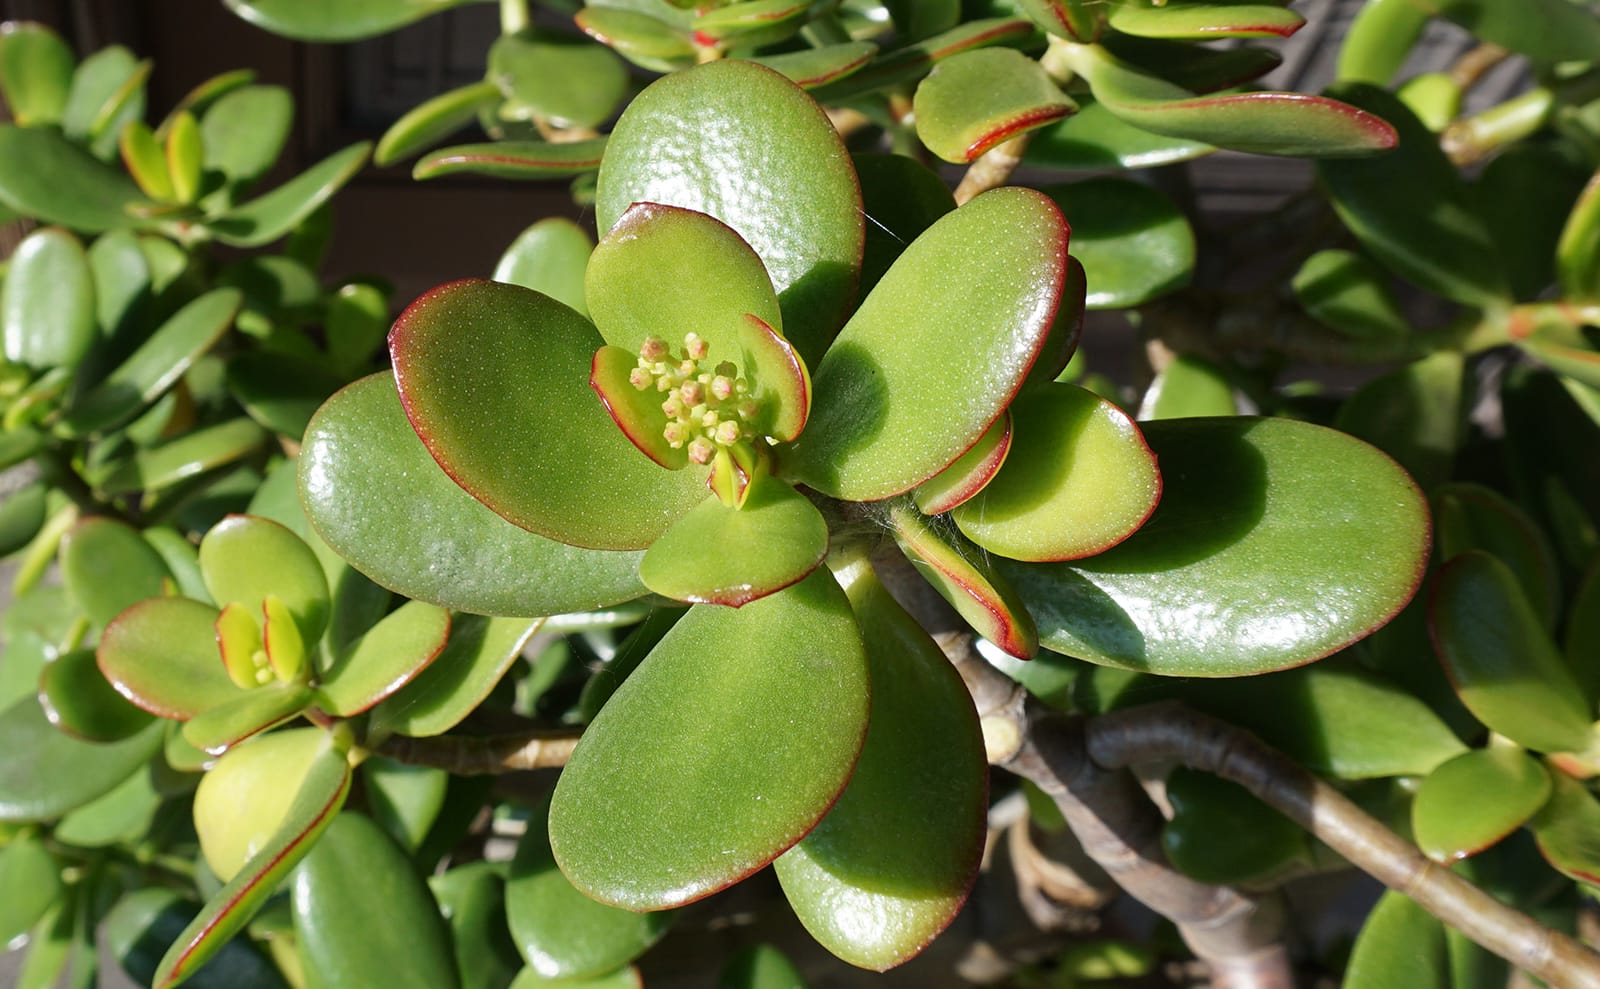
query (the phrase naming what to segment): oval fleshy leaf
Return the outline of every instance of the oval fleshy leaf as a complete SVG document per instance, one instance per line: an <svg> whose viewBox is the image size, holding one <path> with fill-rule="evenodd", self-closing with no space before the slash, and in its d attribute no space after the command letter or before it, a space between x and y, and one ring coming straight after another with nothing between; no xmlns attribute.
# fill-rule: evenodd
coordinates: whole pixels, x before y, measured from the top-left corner
<svg viewBox="0 0 1600 989"><path fill-rule="evenodd" d="M1488 727L1523 746L1542 752L1584 751L1594 743L1593 714L1580 687L1507 566L1497 558L1479 549L1456 556L1440 571L1429 607L1430 629L1434 647L1462 702Z"/></svg>
<svg viewBox="0 0 1600 989"><path fill-rule="evenodd" d="M1408 0L1367 0L1352 18L1340 48L1336 79L1340 82L1364 82L1386 87L1410 55L1431 17L1429 10Z"/></svg>
<svg viewBox="0 0 1600 989"><path fill-rule="evenodd" d="M1306 260L1294 277L1292 285L1297 299L1309 315L1340 334L1355 340L1393 341L1405 338L1410 332L1409 324L1394 298L1383 271L1363 256L1349 250L1330 248L1316 253Z"/></svg>
<svg viewBox="0 0 1600 989"><path fill-rule="evenodd" d="M400 989L457 989L459 982L448 932L435 899L402 848L369 818L355 813L340 813L293 876L291 902L298 950L307 968L331 986L384 985Z"/></svg>
<svg viewBox="0 0 1600 989"><path fill-rule="evenodd" d="M530 814L526 831L517 848L506 883L505 908L511 934L527 964L542 977L553 980L584 979L611 972L630 962L663 936L674 917L669 913L636 913L597 902L575 888L559 870L550 848L547 800Z"/></svg>
<svg viewBox="0 0 1600 989"><path fill-rule="evenodd" d="M361 142L334 153L270 192L234 207L206 224L219 242L237 247L259 247L280 239L309 216L355 176L366 163L371 147L370 142Z"/></svg>
<svg viewBox="0 0 1600 989"><path fill-rule="evenodd" d="M330 42L352 41L388 33L420 19L465 3L470 0L224 0L229 9L249 23L273 33L303 41Z"/></svg>
<svg viewBox="0 0 1600 989"><path fill-rule="evenodd" d="M1166 196L1151 186L1122 179L1100 178L1045 190L1063 211L1072 230L1072 254L1086 270L1088 288L1084 304L1091 309L1128 308L1187 286L1195 266L1195 236L1186 218Z"/></svg>
<svg viewBox="0 0 1600 989"><path fill-rule="evenodd" d="M738 323L738 333L745 370L753 382L752 398L762 407L754 426L760 434L784 442L797 438L808 421L812 400L812 385L807 367L795 348L772 326L757 316L746 312Z"/></svg>
<svg viewBox="0 0 1600 989"><path fill-rule="evenodd" d="M1070 380L1065 377L1066 370L1076 353L1081 336L1085 317L1088 287L1086 270L1077 258L1069 256L1061 301L1051 328L1039 357L1024 382L1024 389L1050 388L1057 380Z"/></svg>
<svg viewBox="0 0 1600 989"><path fill-rule="evenodd" d="M1006 140L1063 118L1075 110L1075 104L1060 91L1038 62L1012 49L986 48L963 53L940 62L915 89L914 118L918 137L938 157L954 163L968 163Z"/></svg>
<svg viewBox="0 0 1600 989"><path fill-rule="evenodd" d="M834 954L855 965L882 972L921 952L955 917L976 877L986 827L987 765L982 736L969 692L939 648L880 584L863 558L838 572L861 627L871 671L873 713L865 744L849 785L819 825L773 864L786 896L807 931Z"/></svg>
<svg viewBox="0 0 1600 989"><path fill-rule="evenodd" d="M595 242L578 224L564 218L547 218L537 222L521 233L501 257L494 270L493 279L541 292L583 314L589 315L584 296L584 273Z"/></svg>
<svg viewBox="0 0 1600 989"><path fill-rule="evenodd" d="M219 609L185 598L167 597L148 600L127 609L105 628L97 652L98 663L107 680L136 705L165 719L186 720L237 696L238 690L226 673L218 651L215 628Z"/></svg>
<svg viewBox="0 0 1600 989"><path fill-rule="evenodd" d="M789 448L782 469L826 494L849 500L876 500L906 491L948 466L980 439L1013 397L1038 356L1055 316L1065 280L1067 229L1058 209L1042 194L1020 187L987 191L933 225L906 250L857 311L813 373L814 407L809 430Z"/></svg>
<svg viewBox="0 0 1600 989"><path fill-rule="evenodd" d="M1071 563L1038 565L996 561L1038 621L1044 647L1096 663L1178 676L1237 676L1290 667L1328 655L1386 622L1414 595L1427 558L1428 524L1423 498L1409 477L1377 449L1333 431L1290 420L1234 418L1151 421L1142 430L1161 467L1163 490L1160 506L1137 533L1102 555Z"/></svg>
<svg viewBox="0 0 1600 989"><path fill-rule="evenodd" d="M1569 877L1591 886L1600 885L1600 801L1578 781L1558 772L1549 774L1554 785L1551 798L1531 824L1540 852L1553 867Z"/></svg>
<svg viewBox="0 0 1600 989"><path fill-rule="evenodd" d="M1161 845L1173 867L1194 879L1213 884L1268 882L1309 859L1309 845L1305 831L1235 783L1212 774L1180 767L1167 776L1165 793L1173 811L1161 832Z"/></svg>
<svg viewBox="0 0 1600 989"><path fill-rule="evenodd" d="M328 621L330 599L326 576L312 549L289 529L265 518L233 514L212 528L200 542L199 564L212 599L224 604L240 602L253 617L262 615L263 601L269 594L278 596L293 614L306 644L319 641Z"/></svg>
<svg viewBox="0 0 1600 989"><path fill-rule="evenodd" d="M284 684L274 683L241 692L228 703L211 708L185 723L182 730L185 741L199 749L213 755L219 755L241 742L297 715L312 703L312 691L303 684Z"/></svg>
<svg viewBox="0 0 1600 989"><path fill-rule="evenodd" d="M952 530L936 531L930 523L902 504L891 509L890 518L898 545L919 572L979 634L1013 657L1027 659L1038 653L1039 641L1034 620L1007 581L993 570L985 553Z"/></svg>
<svg viewBox="0 0 1600 989"><path fill-rule="evenodd" d="M501 119L534 119L565 127L595 128L610 119L629 89L627 66L613 52L586 40L527 28L516 34L501 35L489 49L488 77L498 84L506 100L497 110Z"/></svg>
<svg viewBox="0 0 1600 989"><path fill-rule="evenodd" d="M659 79L630 103L613 130L599 178L596 206L599 227L610 230L634 202L652 202L699 211L725 222L751 246L763 262L782 306L782 325L759 308L747 306L737 311L754 313L782 331L810 364L819 356L837 328L856 289L864 235L858 186L842 141L819 107L799 88L775 72L749 62L722 60Z"/></svg>
<svg viewBox="0 0 1600 989"><path fill-rule="evenodd" d="M184 306L151 334L147 340L92 390L73 402L56 429L68 436L83 436L115 426L167 391L182 375L228 331L243 302L238 290L225 288L211 291Z"/></svg>
<svg viewBox="0 0 1600 989"><path fill-rule="evenodd" d="M439 655L447 640L450 626L449 612L435 605L413 601L403 605L345 648L323 675L315 693L315 701L323 710L340 717L350 717L363 712L409 683Z"/></svg>
<svg viewBox="0 0 1600 989"><path fill-rule="evenodd" d="M1451 989L1452 983L1445 928L1442 923L1400 892L1388 890L1368 916L1355 942L1346 974L1346 982L1352 986L1399 987L1410 989Z"/></svg>
<svg viewBox="0 0 1600 989"><path fill-rule="evenodd" d="M97 668L94 650L80 649L61 653L48 660L39 676L39 700L49 721L59 729L84 740L94 742L115 742L131 737L150 725L151 715L135 706L118 694Z"/></svg>
<svg viewBox="0 0 1600 989"><path fill-rule="evenodd" d="M1121 118L1086 93L1074 97L1079 106L1078 112L1034 133L1024 152L1023 160L1031 164L1074 170L1094 170L1107 168L1138 169L1188 161L1213 153L1216 147L1201 141L1169 136L1141 128Z"/></svg>
<svg viewBox="0 0 1600 989"><path fill-rule="evenodd" d="M1433 493L1436 547L1442 562L1475 548L1493 554L1512 570L1520 587L1548 630L1554 630L1561 603L1560 575L1553 549L1532 519L1513 502L1491 489L1477 484L1457 483L1438 486Z"/></svg>
<svg viewBox="0 0 1600 989"><path fill-rule="evenodd" d="M862 192L864 213L872 220L867 224L861 278L861 294L867 296L908 246L937 221L956 208L952 192L936 172L908 155L868 153L853 156Z"/></svg>
<svg viewBox="0 0 1600 989"><path fill-rule="evenodd" d="M62 538L60 553L62 580L73 600L93 625L105 626L127 608L143 600L164 594L163 582L171 576L162 558L130 525L108 517L91 517L80 522Z"/></svg>
<svg viewBox="0 0 1600 989"><path fill-rule="evenodd" d="M1555 0L1528 0L1524 3L1509 3L1504 0L1441 0L1428 8L1470 30L1476 38L1525 54L1536 61L1549 63L1572 60L1589 60L1600 47L1600 21L1590 11Z"/></svg>
<svg viewBox="0 0 1600 989"><path fill-rule="evenodd" d="M34 696L23 696L0 714L0 751L26 754L26 758L0 759L0 822L50 821L111 791L147 763L161 745L161 726L153 723L127 740L106 744L89 743L65 734L50 724Z"/></svg>
<svg viewBox="0 0 1600 989"><path fill-rule="evenodd" d="M1231 383L1220 368L1203 359L1186 355L1177 355L1153 380L1143 399L1138 414L1139 420L1147 420L1235 415L1238 410Z"/></svg>
<svg viewBox="0 0 1600 989"><path fill-rule="evenodd" d="M120 170L104 164L51 128L27 128L0 124L0 203L20 214L76 230L93 233L126 226L131 222L124 207L145 199L137 186Z"/></svg>
<svg viewBox="0 0 1600 989"><path fill-rule="evenodd" d="M611 47L629 61L651 71L669 73L689 67L695 62L696 50L686 30L645 13L625 8L588 5L573 18L578 27L597 41Z"/></svg>
<svg viewBox="0 0 1600 989"><path fill-rule="evenodd" d="M450 637L440 655L414 679L379 704L370 714L369 723L373 731L381 730L414 737L437 736L455 726L483 702L513 664L545 619L509 618L489 618L477 615L463 615L452 618Z"/></svg>
<svg viewBox="0 0 1600 989"><path fill-rule="evenodd" d="M1477 853L1501 840L1533 816L1545 803L1552 790L1550 776L1543 766L1518 746L1492 743L1489 748L1471 751L1441 765L1423 780L1413 802L1411 817L1416 843L1432 859L1447 864Z"/></svg>
<svg viewBox="0 0 1600 989"><path fill-rule="evenodd" d="M636 966L630 966L594 978L573 981L563 980L547 980L541 976L530 966L519 973L507 989L594 989L643 989L642 976Z"/></svg>
<svg viewBox="0 0 1600 989"><path fill-rule="evenodd" d="M645 594L636 572L641 554L581 549L539 536L513 525L462 490L434 462L404 415L391 373L365 378L333 396L308 427L300 461L300 486L307 514L319 535L356 568L384 586L412 598L479 614L540 616L598 609ZM638 452L629 447L623 452L642 465ZM408 525L396 528L392 520L404 518Z"/></svg>
<svg viewBox="0 0 1600 989"><path fill-rule="evenodd" d="M1335 100L1298 93L1246 92L1198 96L1182 87L1140 72L1097 45L1069 50L1068 65L1088 81L1096 99L1110 111L1144 129L1174 137L1202 141L1217 147L1260 154L1327 157L1369 155L1395 147L1396 131L1376 115Z"/></svg>
<svg viewBox="0 0 1600 989"><path fill-rule="evenodd" d="M423 180L457 174L473 174L501 178L534 180L575 176L595 171L600 165L608 138L601 137L580 141L559 143L536 141L507 141L446 147L422 157L413 168L412 178Z"/></svg>
<svg viewBox="0 0 1600 989"><path fill-rule="evenodd" d="M854 766L867 728L868 672L859 634L846 598L826 571L740 609L698 605L683 617L615 693L588 728L558 782L551 808L551 839L557 862L572 883L597 900L630 909L650 910L682 905L736 882L770 862L810 830L839 796ZM675 744L640 747L636 740L670 731Z"/></svg>
<svg viewBox="0 0 1600 989"><path fill-rule="evenodd" d="M501 863L478 861L460 865L429 877L429 886L448 922L459 976L463 989L508 989L522 965L522 960L508 936Z"/></svg>
<svg viewBox="0 0 1600 989"><path fill-rule="evenodd" d="M607 343L636 352L647 336L663 339L676 350L691 331L709 344L708 361L734 360L740 352L740 328L745 314L753 314L781 330L779 303L761 259L737 232L714 217L688 209L641 201L629 208L593 250L585 276L585 296L593 319Z"/></svg>
<svg viewBox="0 0 1600 989"><path fill-rule="evenodd" d="M207 171L221 174L226 182L220 196L230 204L276 163L290 134L293 114L293 98L288 90L279 86L252 86L231 90L218 96L200 118L200 131L204 152L204 166Z"/></svg>
<svg viewBox="0 0 1600 989"><path fill-rule="evenodd" d="M952 518L968 538L988 550L1013 559L1039 561L1076 559L1104 551L1131 535L1155 511L1163 482L1154 456L1136 425L1123 411L1092 393L1072 385L1060 384L1024 396L1011 406L1015 435L1008 458L996 477L974 497L952 511Z"/></svg>
<svg viewBox="0 0 1600 989"><path fill-rule="evenodd" d="M997 475L1009 452L1014 437L1010 410L1002 414L976 444L950 466L918 487L912 495L919 511L926 515L942 514L966 502L979 493Z"/></svg>
<svg viewBox="0 0 1600 989"><path fill-rule="evenodd" d="M660 466L670 470L683 469L688 463L688 450L681 442L675 449L666 438L665 430L668 420L662 408L661 393L653 387L637 388L632 381L633 373L640 367L638 354L626 348L607 344L596 351L591 368L589 383L619 429L638 450Z"/></svg>
<svg viewBox="0 0 1600 989"><path fill-rule="evenodd" d="M25 933L43 917L62 892L61 867L40 836L14 838L0 849L0 936L8 944Z"/></svg>
<svg viewBox="0 0 1600 989"><path fill-rule="evenodd" d="M1562 230L1556 252L1556 266L1563 297L1575 301L1592 301L1600 298L1600 171L1585 186L1577 202L1573 206Z"/></svg>
<svg viewBox="0 0 1600 989"><path fill-rule="evenodd" d="M742 507L728 508L714 495L679 520L647 550L639 566L640 579L653 591L680 601L741 606L795 583L817 568L828 553L829 537L827 524L812 502L783 481L761 475L750 486Z"/></svg>
<svg viewBox="0 0 1600 989"><path fill-rule="evenodd" d="M197 915L200 905L163 886L147 886L124 894L102 921L104 941L109 954L136 985L150 985L163 951ZM195 989L289 989L276 965L246 937L227 942L206 965L197 970L188 984Z"/></svg>
<svg viewBox="0 0 1600 989"><path fill-rule="evenodd" d="M1027 19L1016 17L993 17L968 22L934 36L881 54L861 70L835 83L816 89L816 97L828 106L843 103L863 94L894 86L912 84L927 75L933 66L944 60L969 51L993 46L1026 47L1037 38L1036 28Z"/></svg>
<svg viewBox="0 0 1600 989"><path fill-rule="evenodd" d="M56 32L42 24L25 21L11 21L0 28L0 88L13 119L25 126L58 123L66 106L76 60L71 49Z"/></svg>
<svg viewBox="0 0 1600 989"><path fill-rule="evenodd" d="M1471 306L1499 305L1508 297L1510 290L1494 244L1478 216L1470 208L1463 179L1439 147L1438 141L1403 103L1389 93L1368 84L1348 84L1335 91L1341 98L1392 123L1400 137L1400 147L1390 154L1363 161L1322 162L1318 168L1336 212L1369 252L1398 274L1422 288Z"/></svg>
<svg viewBox="0 0 1600 989"><path fill-rule="evenodd" d="M1091 43L1097 39L1103 27L1105 14L1098 5L1088 0L1017 0L1016 5L1042 28L1050 33L1076 42Z"/></svg>
<svg viewBox="0 0 1600 989"><path fill-rule="evenodd" d="M865 66L879 50L877 45L866 41L851 41L776 55L758 56L752 60L781 74L804 89L808 90L846 77Z"/></svg>
<svg viewBox="0 0 1600 989"><path fill-rule="evenodd" d="M0 331L6 360L39 370L77 365L97 338L94 286L88 261L80 242L66 230L51 228L33 231L14 250L3 282L0 286Z"/></svg>
<svg viewBox="0 0 1600 989"><path fill-rule="evenodd" d="M420 103L392 124L379 141L372 159L377 166L388 166L428 149L477 119L479 109L497 104L503 98L499 88L493 81L482 81L453 89Z"/></svg>
<svg viewBox="0 0 1600 989"><path fill-rule="evenodd" d="M193 810L197 836L207 865L223 881L231 879L270 841L288 815L298 789L316 763L331 752L327 733L314 728L298 728L265 735L230 751L201 780L195 794Z"/></svg>
<svg viewBox="0 0 1600 989"><path fill-rule="evenodd" d="M119 152L124 165L139 187L149 197L161 203L174 200L175 194L164 151L149 126L140 121L132 121L123 129L119 138Z"/></svg>
<svg viewBox="0 0 1600 989"><path fill-rule="evenodd" d="M206 472L235 462L257 451L270 435L248 418L239 418L196 430L134 453L131 457L91 477L95 485L110 494L129 494L140 491L146 494L167 488Z"/></svg>
<svg viewBox="0 0 1600 989"><path fill-rule="evenodd" d="M184 981L243 929L289 873L311 849L334 818L348 793L351 773L344 754L330 744L325 733L312 728L319 744L300 773L299 783L286 805L277 827L224 886L213 895L164 956L152 984L153 989L169 989ZM266 785L258 779L254 790L284 788L282 775ZM250 750L246 746L229 755L234 757ZM278 735L252 744L261 745Z"/></svg>
<svg viewBox="0 0 1600 989"><path fill-rule="evenodd" d="M519 287L479 279L445 285L425 295L403 313L389 339L396 379L407 414L432 456L456 482L502 517L533 532L571 544L599 549L636 549L649 545L677 518L704 498L702 479L693 472L667 472L640 455L618 429L588 386L592 358L604 341L587 320L551 299ZM598 489L591 478L605 478Z"/></svg>
<svg viewBox="0 0 1600 989"><path fill-rule="evenodd" d="M742 0L720 7L715 7L696 17L691 24L697 44L724 47L759 47L779 43L791 37L804 27L811 14L809 0Z"/></svg>
<svg viewBox="0 0 1600 989"><path fill-rule="evenodd" d="M1426 489L1433 489L1450 475L1463 432L1464 359L1461 353L1442 350L1369 381L1345 401L1335 419L1334 427L1375 445L1396 459Z"/></svg>
<svg viewBox="0 0 1600 989"><path fill-rule="evenodd" d="M1115 30L1135 36L1189 40L1207 40L1230 37L1289 37L1305 24L1304 17L1280 4L1239 2L1194 2L1156 5L1142 0L1125 0L1109 5L1106 23Z"/></svg>

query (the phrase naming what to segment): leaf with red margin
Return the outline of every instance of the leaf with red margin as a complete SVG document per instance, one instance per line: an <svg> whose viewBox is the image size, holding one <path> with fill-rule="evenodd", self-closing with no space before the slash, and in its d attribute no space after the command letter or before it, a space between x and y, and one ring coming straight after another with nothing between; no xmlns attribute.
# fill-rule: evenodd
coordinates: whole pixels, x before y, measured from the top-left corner
<svg viewBox="0 0 1600 989"><path fill-rule="evenodd" d="M212 755L219 755L243 741L293 717L309 706L312 700L312 691L306 685L273 683L262 687L241 691L229 702L209 709L185 723L182 729L184 741Z"/></svg>
<svg viewBox="0 0 1600 989"><path fill-rule="evenodd" d="M413 426L435 460L460 486L508 521L557 541L592 549L639 549L649 545L677 518L704 499L703 479L689 472L667 472L647 459L623 436L587 384L594 354L605 341L585 318L548 297L520 287L477 279L445 284L422 297L401 315L389 338L401 400Z"/></svg>
<svg viewBox="0 0 1600 989"><path fill-rule="evenodd" d="M1011 137L1048 125L1074 112L1077 105L1060 91L1038 62L1012 49L986 48L963 53L939 63L917 87L913 105L917 134L924 144L939 157L954 164L970 162Z"/></svg>
<svg viewBox="0 0 1600 989"><path fill-rule="evenodd" d="M450 614L445 608L413 600L386 616L376 625L344 649L323 676L314 693L315 703L326 712L341 717L349 717L362 713L403 687L423 671L445 647L450 629Z"/></svg>
<svg viewBox="0 0 1600 989"><path fill-rule="evenodd" d="M934 65L957 54L992 46L1024 47L1039 38L1034 25L1026 19L1001 17L972 21L930 38L897 48L881 55L864 68L835 83L817 88L814 97L828 105L834 105L866 93L896 85L913 83L927 75Z"/></svg>
<svg viewBox="0 0 1600 989"><path fill-rule="evenodd" d="M1015 433L1008 458L996 477L973 498L955 509L951 517L969 539L991 551L1013 559L1043 562L1081 558L1105 551L1135 532L1155 510L1163 487L1156 460L1137 425L1122 410L1091 392L1066 383L1028 393L1010 407Z"/></svg>
<svg viewBox="0 0 1600 989"><path fill-rule="evenodd" d="M754 387L752 397L763 406L755 426L760 434L785 442L797 439L809 419L812 402L812 385L808 369L796 349L771 326L757 316L746 313L738 326L746 373Z"/></svg>
<svg viewBox="0 0 1600 989"><path fill-rule="evenodd" d="M1008 582L987 565L983 552L954 531L936 532L921 515L902 503L891 508L889 517L899 546L918 571L978 633L1012 656L1026 660L1037 654L1039 643L1035 622Z"/></svg>
<svg viewBox="0 0 1600 989"><path fill-rule="evenodd" d="M913 499L919 511L926 515L935 515L947 512L977 495L997 474L1009 453L1013 437L1012 419L1008 409L990 428L978 442L953 464L915 489Z"/></svg>
<svg viewBox="0 0 1600 989"><path fill-rule="evenodd" d="M866 741L850 783L821 824L773 864L786 896L805 928L832 953L855 965L882 971L908 960L928 945L955 918L975 880L984 844L988 774L984 743L971 698L960 677L927 633L895 602L862 558L836 571L862 628L873 684L872 717Z"/></svg>
<svg viewBox="0 0 1600 989"><path fill-rule="evenodd" d="M1048 32L1075 42L1092 43L1097 40L1104 26L1104 13L1093 0L1017 0L1017 6Z"/></svg>
<svg viewBox="0 0 1600 989"><path fill-rule="evenodd" d="M1492 743L1488 748L1469 751L1439 766L1421 782L1412 805L1411 819L1417 845L1433 860L1447 864L1466 858L1494 845L1522 825L1544 805L1552 792L1550 773L1523 749L1511 743Z"/></svg>
<svg viewBox="0 0 1600 989"><path fill-rule="evenodd" d="M1049 388L1058 380L1070 363L1080 341L1087 308L1088 287L1086 270L1078 258L1069 256L1061 302L1051 329L1039 357L1022 385L1026 391L1042 387Z"/></svg>
<svg viewBox="0 0 1600 989"><path fill-rule="evenodd" d="M434 151L419 159L413 167L412 177L418 181L460 174L471 174L513 179L539 180L575 176L595 171L599 168L608 139L603 136L582 141L555 143L536 141L510 141L452 146Z"/></svg>
<svg viewBox="0 0 1600 989"><path fill-rule="evenodd" d="M767 56L760 56L751 60L776 71L803 88L808 90L846 77L868 64L879 49L877 45L864 41L853 41L818 48Z"/></svg>
<svg viewBox="0 0 1600 989"><path fill-rule="evenodd" d="M1551 771L1550 776L1554 786L1551 798L1530 824L1541 854L1558 871L1591 887L1600 887L1600 801L1578 781L1559 771Z"/></svg>
<svg viewBox="0 0 1600 989"><path fill-rule="evenodd" d="M671 470L683 469L688 463L687 446L672 447L665 436L666 416L662 408L663 396L653 385L642 390L633 385L630 374L638 367L638 354L625 348L607 344L596 352L592 363L589 383L620 430L637 449L662 467Z"/></svg>
<svg viewBox="0 0 1600 989"><path fill-rule="evenodd" d="M595 899L637 911L680 906L731 885L763 867L809 832L838 798L853 769L867 730L869 675L861 639L847 600L830 573L820 571L791 587L738 609L698 604L673 627L591 721L557 784L551 805L550 834L556 861L572 883Z"/></svg>
<svg viewBox="0 0 1600 989"><path fill-rule="evenodd" d="M305 856L342 806L350 785L351 773L344 753L330 745L315 757L283 822L270 841L210 900L163 957L152 984L154 989L169 989L188 978L249 922L287 874Z"/></svg>
<svg viewBox="0 0 1600 989"><path fill-rule="evenodd" d="M237 696L240 689L229 679L219 655L214 626L220 613L216 608L186 598L170 597L147 600L126 610L105 628L97 652L97 663L108 681L125 697L143 709L164 718L184 721Z"/></svg>
<svg viewBox="0 0 1600 989"><path fill-rule="evenodd" d="M1109 7L1106 23L1113 29L1134 36L1189 40L1205 40L1233 37L1290 37L1305 24L1305 17L1283 6L1251 0L1215 0L1154 6L1140 0L1124 0Z"/></svg>

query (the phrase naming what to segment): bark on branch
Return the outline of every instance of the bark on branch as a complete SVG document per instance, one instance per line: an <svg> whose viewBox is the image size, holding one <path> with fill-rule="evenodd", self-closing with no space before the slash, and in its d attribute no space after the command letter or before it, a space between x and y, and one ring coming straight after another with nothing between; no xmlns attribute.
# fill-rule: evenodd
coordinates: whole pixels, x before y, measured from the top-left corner
<svg viewBox="0 0 1600 989"><path fill-rule="evenodd" d="M573 730L527 732L483 737L445 735L419 738L397 735L387 738L373 751L377 754L409 764L444 769L455 775L485 775L564 766L577 743L579 734Z"/></svg>

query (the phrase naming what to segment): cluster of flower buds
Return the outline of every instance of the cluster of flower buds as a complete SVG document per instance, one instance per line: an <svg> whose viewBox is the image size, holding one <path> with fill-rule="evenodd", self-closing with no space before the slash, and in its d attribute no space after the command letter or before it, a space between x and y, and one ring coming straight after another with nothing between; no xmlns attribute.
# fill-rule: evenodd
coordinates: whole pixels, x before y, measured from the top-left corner
<svg viewBox="0 0 1600 989"><path fill-rule="evenodd" d="M700 369L708 354L708 344L694 332L686 335L682 357L674 357L664 339L648 337L641 348L638 366L629 373L630 384L641 391L653 389L666 395L661 407L667 419L663 435L673 449L687 448L689 459L698 465L710 464L718 449L730 447L757 434L751 425L760 409L750 393L750 385L732 362L723 361L710 370Z"/></svg>

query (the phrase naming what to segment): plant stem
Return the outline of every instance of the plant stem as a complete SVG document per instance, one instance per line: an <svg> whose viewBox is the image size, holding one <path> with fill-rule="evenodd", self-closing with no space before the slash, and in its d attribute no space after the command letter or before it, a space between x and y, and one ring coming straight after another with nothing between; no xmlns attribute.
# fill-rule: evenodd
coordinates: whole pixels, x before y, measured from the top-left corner
<svg viewBox="0 0 1600 989"><path fill-rule="evenodd" d="M513 35L525 30L530 26L531 20L528 0L500 0L500 22L502 35Z"/></svg>
<svg viewBox="0 0 1600 989"><path fill-rule="evenodd" d="M409 764L444 769L455 775L490 775L517 771L564 766L577 743L580 732L566 728L481 737L459 736L442 736L419 738L398 735L389 737L374 749L374 753Z"/></svg>
<svg viewBox="0 0 1600 989"><path fill-rule="evenodd" d="M1600 954L1514 910L1437 863L1356 806L1339 791L1245 731L1171 701L1100 715L1087 726L1087 747L1092 760L1110 769L1142 762L1172 762L1213 773L1241 785L1358 866L1487 949L1550 984L1575 989L1600 989Z"/></svg>
<svg viewBox="0 0 1600 989"><path fill-rule="evenodd" d="M1530 136L1548 122L1557 104L1554 91L1540 86L1470 117L1460 119L1446 127L1440 138L1440 144L1452 162L1458 166L1469 165L1485 158L1500 148Z"/></svg>
<svg viewBox="0 0 1600 989"><path fill-rule="evenodd" d="M1032 135L1031 130L1018 135L994 147L973 161L956 189L954 194L957 205L962 205L983 192L1004 185L1021 162L1023 154Z"/></svg>

